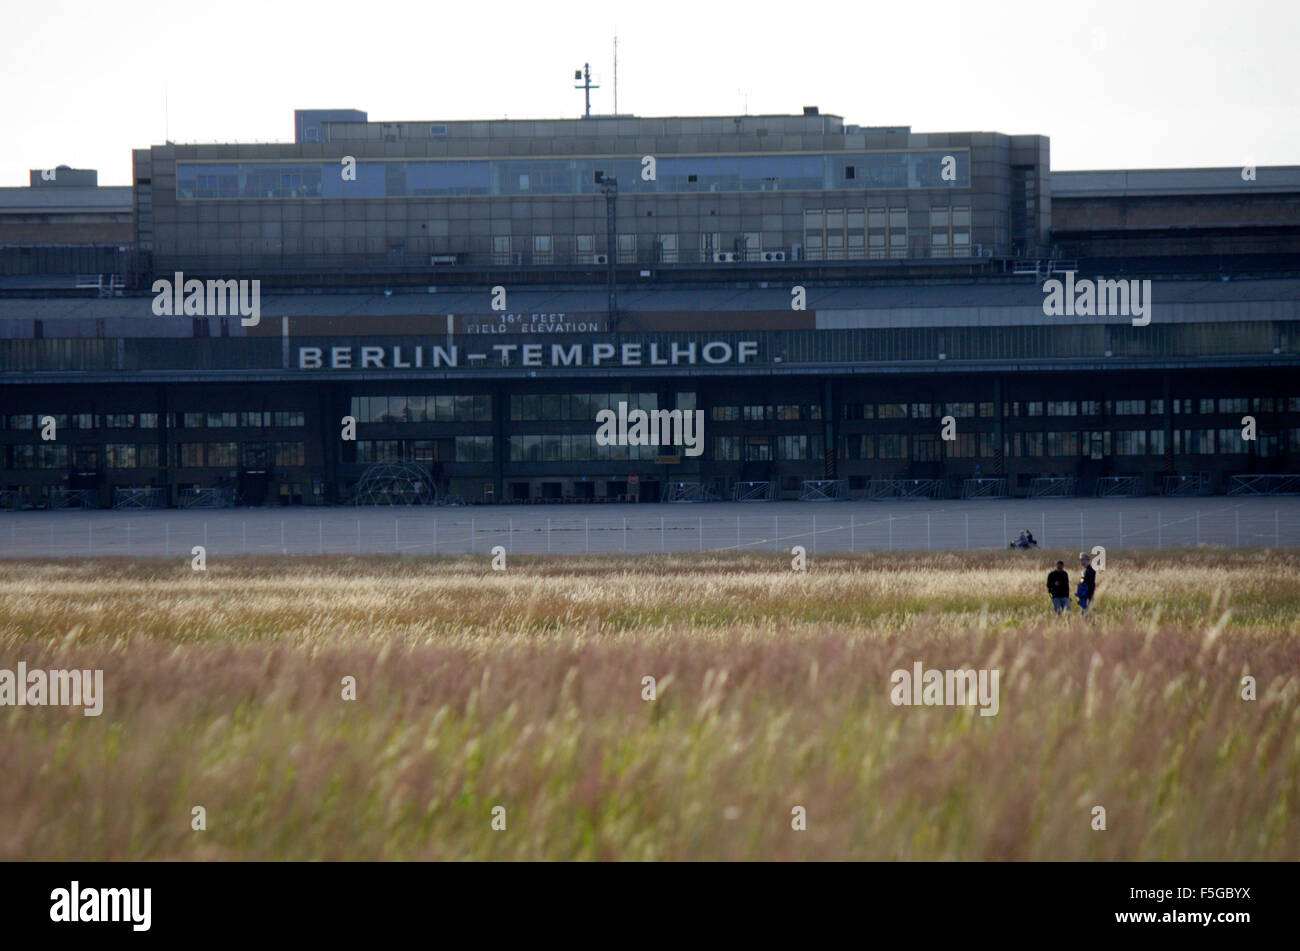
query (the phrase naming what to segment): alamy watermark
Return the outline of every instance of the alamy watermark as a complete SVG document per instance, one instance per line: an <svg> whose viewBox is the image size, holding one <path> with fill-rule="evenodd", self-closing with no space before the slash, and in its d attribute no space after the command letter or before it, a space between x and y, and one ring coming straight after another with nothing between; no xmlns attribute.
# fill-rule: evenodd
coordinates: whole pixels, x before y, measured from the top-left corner
<svg viewBox="0 0 1300 951"><path fill-rule="evenodd" d="M1065 271L1065 282L1055 279L1047 280L1042 287L1045 296L1042 308L1045 316L1086 316L1131 317L1132 326L1147 326L1151 318L1151 280L1131 280L1081 279L1076 281L1074 271Z"/></svg>
<svg viewBox="0 0 1300 951"><path fill-rule="evenodd" d="M151 308L156 316L240 316L242 326L256 326L260 321L260 280L185 280L183 272L177 271L173 280L162 278L153 281L152 290L156 294Z"/></svg>
<svg viewBox="0 0 1300 951"><path fill-rule="evenodd" d="M103 670L33 669L29 671L25 662L19 661L16 670L0 669L0 706L84 706L83 715L89 717L101 715L103 707Z"/></svg>
<svg viewBox="0 0 1300 951"><path fill-rule="evenodd" d="M980 705L980 716L995 716L1000 708L999 669L935 669L923 670L922 662L916 661L912 670L898 669L891 673L890 682L893 686L890 693L891 704L897 705Z"/></svg>
<svg viewBox="0 0 1300 951"><path fill-rule="evenodd" d="M131 923L133 931L143 932L151 929L151 888L96 888L82 887L78 881L72 880L69 888L57 888L51 891L50 920L54 922L122 922Z"/></svg>
<svg viewBox="0 0 1300 951"><path fill-rule="evenodd" d="M627 410L627 403L620 401L616 412L611 409L599 410L596 415L597 428L596 441L599 446L660 446L685 447L685 456L696 457L702 454L704 443L704 410Z"/></svg>

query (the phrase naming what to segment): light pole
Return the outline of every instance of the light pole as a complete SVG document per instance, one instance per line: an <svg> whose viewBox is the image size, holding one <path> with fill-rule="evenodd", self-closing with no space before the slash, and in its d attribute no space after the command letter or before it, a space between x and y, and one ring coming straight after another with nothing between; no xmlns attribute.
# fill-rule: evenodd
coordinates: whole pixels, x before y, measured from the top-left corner
<svg viewBox="0 0 1300 951"><path fill-rule="evenodd" d="M617 332L618 313L616 279L616 222L617 180L604 174L602 170L595 170L594 180L601 188L606 200L607 220L607 252L606 256L607 310L607 318L609 333Z"/></svg>

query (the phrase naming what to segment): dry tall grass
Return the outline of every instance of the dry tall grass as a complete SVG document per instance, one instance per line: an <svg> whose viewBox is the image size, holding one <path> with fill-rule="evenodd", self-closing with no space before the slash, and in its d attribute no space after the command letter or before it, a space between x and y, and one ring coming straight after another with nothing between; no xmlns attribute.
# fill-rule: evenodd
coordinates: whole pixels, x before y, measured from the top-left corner
<svg viewBox="0 0 1300 951"><path fill-rule="evenodd" d="M0 708L0 859L1300 859L1300 554L1203 551L1112 556L1091 621L1053 617L1043 583L1054 553L821 557L802 575L777 556L512 560L508 573L490 572L485 559L279 559L214 561L203 575L175 562L7 562L0 583L0 667L104 668L104 715L87 719L76 708ZM981 718L972 708L892 706L889 673L920 660L926 668L987 667L1002 670L999 715ZM1240 699L1242 675L1258 679L1258 699ZM190 830L193 805L207 809L207 831ZM658 699L640 699L645 675L657 677ZM343 676L356 677L358 700L341 699ZM1092 806L1106 807L1107 830L1091 829ZM791 829L792 807L807 809L807 831ZM495 805L506 808L506 831L490 827Z"/></svg>

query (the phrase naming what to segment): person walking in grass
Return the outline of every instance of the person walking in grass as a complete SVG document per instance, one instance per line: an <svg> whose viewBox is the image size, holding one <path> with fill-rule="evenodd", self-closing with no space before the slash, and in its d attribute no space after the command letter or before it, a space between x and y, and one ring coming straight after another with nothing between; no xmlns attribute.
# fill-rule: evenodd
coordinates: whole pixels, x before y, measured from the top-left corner
<svg viewBox="0 0 1300 951"><path fill-rule="evenodd" d="M1065 570L1063 561L1057 561L1055 570L1051 571L1047 577L1047 589L1051 598L1054 610L1057 614L1070 612L1069 576Z"/></svg>
<svg viewBox="0 0 1300 951"><path fill-rule="evenodd" d="M1091 556L1086 553L1080 553L1079 559L1082 571L1076 594L1082 614L1087 615L1091 603L1095 595L1095 591L1097 586L1096 573L1091 564Z"/></svg>

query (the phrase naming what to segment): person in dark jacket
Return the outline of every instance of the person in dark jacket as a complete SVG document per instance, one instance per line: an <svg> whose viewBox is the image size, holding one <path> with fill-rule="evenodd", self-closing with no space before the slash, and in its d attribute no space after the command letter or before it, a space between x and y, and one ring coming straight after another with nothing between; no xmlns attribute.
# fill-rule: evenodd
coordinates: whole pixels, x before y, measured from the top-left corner
<svg viewBox="0 0 1300 951"><path fill-rule="evenodd" d="M1047 589L1051 598L1055 613L1070 613L1070 594L1068 573L1064 569L1064 561L1058 561L1055 568L1047 577Z"/></svg>
<svg viewBox="0 0 1300 951"><path fill-rule="evenodd" d="M1080 553L1080 562L1083 572L1080 579L1076 595L1080 605L1081 613L1086 614L1094 597L1097 584L1095 571L1091 565L1091 556L1085 553Z"/></svg>

